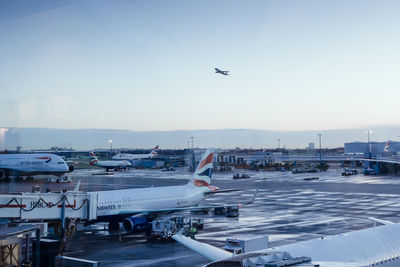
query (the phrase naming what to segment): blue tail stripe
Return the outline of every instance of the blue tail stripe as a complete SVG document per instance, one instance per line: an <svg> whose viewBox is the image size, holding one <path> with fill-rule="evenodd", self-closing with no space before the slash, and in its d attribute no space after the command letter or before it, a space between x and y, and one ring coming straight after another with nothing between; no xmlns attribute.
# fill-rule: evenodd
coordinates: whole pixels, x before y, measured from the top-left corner
<svg viewBox="0 0 400 267"><path fill-rule="evenodd" d="M207 169L201 173L197 174L199 176L206 176L210 178L211 179L212 172L212 168L209 168Z"/></svg>

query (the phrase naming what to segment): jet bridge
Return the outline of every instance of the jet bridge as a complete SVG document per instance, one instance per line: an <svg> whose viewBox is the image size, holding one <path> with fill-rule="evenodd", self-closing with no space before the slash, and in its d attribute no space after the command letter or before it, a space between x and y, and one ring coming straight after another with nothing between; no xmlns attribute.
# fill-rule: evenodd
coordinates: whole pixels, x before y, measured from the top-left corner
<svg viewBox="0 0 400 267"><path fill-rule="evenodd" d="M44 220L61 220L67 218L86 220L95 220L97 217L97 194L91 194L73 191L66 191L68 192L52 193L42 193L38 192L30 193L0 195L0 218L28 220L35 220L39 219Z"/></svg>

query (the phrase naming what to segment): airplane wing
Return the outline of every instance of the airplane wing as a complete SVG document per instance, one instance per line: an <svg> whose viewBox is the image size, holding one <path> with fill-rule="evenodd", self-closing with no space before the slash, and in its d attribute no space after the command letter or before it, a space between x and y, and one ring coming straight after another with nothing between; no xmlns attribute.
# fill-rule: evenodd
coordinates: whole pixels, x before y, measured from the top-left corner
<svg viewBox="0 0 400 267"><path fill-rule="evenodd" d="M238 188L235 189L231 189L221 190L206 192L205 194L209 195L210 194L222 193L236 191L240 191L244 189ZM261 186L258 186L251 200L243 204L239 204L241 208L241 206L248 205L253 203L259 191L260 187Z"/></svg>
<svg viewBox="0 0 400 267"><path fill-rule="evenodd" d="M294 258L283 259L286 263L279 261L279 252L269 251L266 250L262 252L258 251L241 254L236 255L214 246L200 242L180 234L172 235L173 239L186 247L203 256L212 262L204 266L220 266L219 263L223 266L235 266L244 261L248 260L251 262L263 262L262 266L270 266L269 263L273 266L287 266L291 265L302 266L315 266L334 267L338 266L345 267L352 267L367 266L356 262L334 261L336 262L328 261L312 261L312 257L310 260L313 262L307 261L307 257L299 257L297 263ZM273 257L275 252L276 257Z"/></svg>
<svg viewBox="0 0 400 267"><path fill-rule="evenodd" d="M232 192L237 191L241 191L245 189L241 188L234 188L236 189L231 189L219 190L206 192L203 194L208 195L220 193Z"/></svg>
<svg viewBox="0 0 400 267"><path fill-rule="evenodd" d="M368 217L368 219L373 221L376 222L380 223L384 225L390 224L394 224L395 223L387 220L384 220L373 217Z"/></svg>

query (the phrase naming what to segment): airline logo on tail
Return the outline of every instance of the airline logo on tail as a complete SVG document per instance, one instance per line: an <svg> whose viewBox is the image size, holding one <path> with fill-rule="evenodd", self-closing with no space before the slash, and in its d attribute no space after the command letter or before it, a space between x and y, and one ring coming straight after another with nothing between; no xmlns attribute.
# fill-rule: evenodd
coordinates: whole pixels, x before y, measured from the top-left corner
<svg viewBox="0 0 400 267"><path fill-rule="evenodd" d="M214 152L212 149L208 149L201 160L193 176L193 184L198 187L202 187L204 186L209 188L214 191L214 188L210 187L212 173L213 167L214 156Z"/></svg>
<svg viewBox="0 0 400 267"><path fill-rule="evenodd" d="M389 152L389 142L388 140L384 148L384 152Z"/></svg>
<svg viewBox="0 0 400 267"><path fill-rule="evenodd" d="M158 156L158 152L157 151L159 147L157 144L157 146L153 148L150 154L151 154L151 158L152 157Z"/></svg>
<svg viewBox="0 0 400 267"><path fill-rule="evenodd" d="M90 159L91 159L89 163L90 165L94 165L97 161L98 163L98 158L96 156L93 152L90 152L89 155L90 155Z"/></svg>

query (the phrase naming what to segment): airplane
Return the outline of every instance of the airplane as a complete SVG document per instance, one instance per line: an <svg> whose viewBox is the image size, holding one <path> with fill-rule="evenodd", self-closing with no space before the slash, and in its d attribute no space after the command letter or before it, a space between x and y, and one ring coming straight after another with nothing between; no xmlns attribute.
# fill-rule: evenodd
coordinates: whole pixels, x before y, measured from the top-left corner
<svg viewBox="0 0 400 267"><path fill-rule="evenodd" d="M93 152L89 152L90 157L91 161L88 163L91 165L99 167L105 168L107 172L111 169L117 170L124 169L131 167L131 163L129 161L125 160L109 160L99 161L97 157Z"/></svg>
<svg viewBox="0 0 400 267"><path fill-rule="evenodd" d="M311 258L312 264L309 262L296 264L278 265L272 266L330 266L341 266L345 267L356 266L400 266L400 223L395 223L388 221L375 218L368 218L383 225L371 228L353 231L337 235L323 237L306 241L302 241L272 248L268 248L241 254L229 252L213 246L203 243L197 241L179 234L172 236L173 239L203 256L212 261L212 262L204 266L242 266L237 262L248 260L251 262L265 262L261 258L267 259L267 256L278 256L279 253L286 252L292 257L295 257L300 260L305 257ZM286 259L291 259L286 255ZM274 261L278 261L275 257Z"/></svg>
<svg viewBox="0 0 400 267"><path fill-rule="evenodd" d="M207 196L211 194L234 191L238 191L238 189L233 189L221 190L217 187L210 185L213 167L214 153L213 149L207 149L195 171L190 181L186 185L176 186L154 187L92 192L87 193L96 195L97 201L97 220L92 222L109 222L109 230L119 230L119 222L123 222L124 229L128 232L139 232L147 228L148 223L158 215L168 213L186 210L200 210L206 208L214 208L212 207L194 207Z"/></svg>
<svg viewBox="0 0 400 267"><path fill-rule="evenodd" d="M69 167L63 159L59 156L52 154L0 154L0 177L4 175L7 179L10 175L19 176L24 175L28 176L39 175L54 175L61 176L68 172L72 172L74 168L73 165Z"/></svg>
<svg viewBox="0 0 400 267"><path fill-rule="evenodd" d="M229 75L228 72L230 71L223 71L217 68L215 68L215 73L220 73L218 74L227 75L225 76Z"/></svg>
<svg viewBox="0 0 400 267"><path fill-rule="evenodd" d="M151 152L147 154L131 154L125 153L121 154L117 154L112 157L113 160L125 160L144 159L149 159L153 158L158 155L157 151L159 147L158 144L157 146L153 148Z"/></svg>

